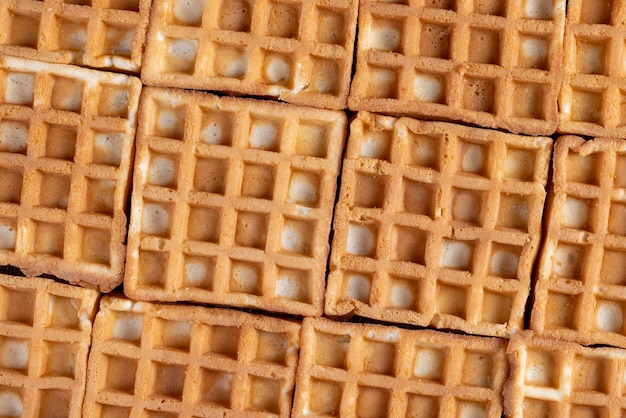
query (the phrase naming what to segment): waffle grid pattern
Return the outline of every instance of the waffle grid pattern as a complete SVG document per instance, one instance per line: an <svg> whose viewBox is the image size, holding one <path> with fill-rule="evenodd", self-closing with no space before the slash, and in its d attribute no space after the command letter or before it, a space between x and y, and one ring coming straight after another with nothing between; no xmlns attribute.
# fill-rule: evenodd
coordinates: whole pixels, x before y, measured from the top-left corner
<svg viewBox="0 0 626 418"><path fill-rule="evenodd" d="M512 418L530 417L543 418L590 417L619 417L626 415L626 385L623 377L626 370L626 352L615 348L585 347L577 344L535 337L529 332L523 332L513 337L507 349L511 363L511 374L505 385L505 413Z"/></svg>
<svg viewBox="0 0 626 418"><path fill-rule="evenodd" d="M345 109L352 67L353 47L356 29L357 0L330 1L326 0L301 1L262 0L251 2L240 0L195 1L179 0L172 1L155 0L147 37L146 51L142 71L142 80L149 85L228 91L254 95L270 96L292 103L331 109Z"/></svg>
<svg viewBox="0 0 626 418"><path fill-rule="evenodd" d="M508 368L505 355L505 342L499 339L471 337L445 334L434 331L409 331L392 327L334 322L319 318L306 318L303 323L300 359L298 368L293 417L313 416L372 417L392 416L397 417L481 417L500 418L502 413L502 389Z"/></svg>
<svg viewBox="0 0 626 418"><path fill-rule="evenodd" d="M108 68L136 73L139 72L151 0L0 0L0 26L7 29L0 31L0 52L26 58L61 64L75 64L98 68Z"/></svg>
<svg viewBox="0 0 626 418"><path fill-rule="evenodd" d="M565 15L565 1L514 0L472 1L432 1L410 0L395 2L365 0L360 2L356 73L351 88L349 103L350 109L419 116L435 117L472 123L485 127L499 128L536 135L552 134L557 128L557 100L562 74L562 44Z"/></svg>
<svg viewBox="0 0 626 418"><path fill-rule="evenodd" d="M216 415L234 417L289 417L298 356L300 327L298 323L234 311L191 307L156 305L107 296L103 299L95 323L84 413L85 417L131 416L162 417L211 417Z"/></svg>
<svg viewBox="0 0 626 418"><path fill-rule="evenodd" d="M559 132L601 137L613 137L624 138L626 134L626 108L623 104L626 100L626 71L622 58L626 52L626 24L626 9L619 1L598 2L587 0L568 1L568 12L564 42L565 53L563 82L561 88L559 103L560 111Z"/></svg>
<svg viewBox="0 0 626 418"><path fill-rule="evenodd" d="M605 344L626 347L626 325L623 320L626 310L626 144L624 140L601 139L586 141L579 137L567 136L556 140L554 159L554 189L551 193L547 212L548 226L540 259L532 316L531 328L539 332L588 344Z"/></svg>
<svg viewBox="0 0 626 418"><path fill-rule="evenodd" d="M383 117L361 112L352 125L343 171L340 195L335 214L335 231L331 254L331 271L328 279L325 313L332 316L358 315L387 321L456 329L483 335L505 336L522 327L524 308L529 291L531 271L540 240L540 220L546 192L545 187L552 141L548 138L531 138L439 123L425 123L410 119Z"/></svg>
<svg viewBox="0 0 626 418"><path fill-rule="evenodd" d="M29 279L0 275L0 411L3 416L33 416L48 418L63 416L73 418L80 418L85 386L88 354L91 341L91 330L98 297L96 291L53 282L47 279Z"/></svg>
<svg viewBox="0 0 626 418"><path fill-rule="evenodd" d="M139 132L129 244L125 291L133 299L174 301L179 300L256 307L269 310L304 315L319 315L322 310L329 231L346 120L345 115L332 111L298 108L288 105L189 93L170 93L164 89L144 89Z"/></svg>
<svg viewBox="0 0 626 418"><path fill-rule="evenodd" d="M53 274L71 282L99 287L106 292L121 283L125 256L126 222L125 210L134 140L137 107L140 88L139 80L131 77L54 64L48 64L5 56L0 59L0 265L15 265L30 275Z"/></svg>

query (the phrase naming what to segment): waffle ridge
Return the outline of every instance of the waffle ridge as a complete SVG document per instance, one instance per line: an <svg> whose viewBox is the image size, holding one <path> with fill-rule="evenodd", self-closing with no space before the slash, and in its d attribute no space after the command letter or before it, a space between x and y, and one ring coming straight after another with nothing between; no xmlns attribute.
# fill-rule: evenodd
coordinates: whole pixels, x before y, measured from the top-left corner
<svg viewBox="0 0 626 418"><path fill-rule="evenodd" d="M553 162L553 188L550 192L546 212L547 230L540 256L531 319L531 328L539 333L587 344L604 344L626 348L626 331L623 319L626 307L626 143L622 139L599 138L588 141L574 135L557 138Z"/></svg>
<svg viewBox="0 0 626 418"><path fill-rule="evenodd" d="M533 135L549 135L556 130L558 121L557 98L562 75L562 44L565 15L565 1L523 0L496 0L481 2L471 0L437 1L410 0L395 2L364 0L359 5L359 32L356 56L356 72L352 83L348 104L350 109L464 122L486 127Z"/></svg>
<svg viewBox="0 0 626 418"><path fill-rule="evenodd" d="M626 390L623 375L626 364L626 352L621 349L606 347L587 347L571 342L540 336L529 331L525 331L513 336L507 348L507 352L511 369L504 390L505 404L505 416L513 418L529 417L544 418L586 417L601 416L623 416L626 411L626 403L624 396Z"/></svg>
<svg viewBox="0 0 626 418"><path fill-rule="evenodd" d="M393 322L458 330L479 335L506 336L522 328L525 305L529 292L532 266L538 250L545 190L552 140L545 137L527 137L437 122L422 122L412 119L387 117L361 112L352 123L342 175L340 195L335 211L334 230L326 295L325 314L332 316L358 315Z"/></svg>
<svg viewBox="0 0 626 418"><path fill-rule="evenodd" d="M586 0L568 1L568 7L564 43L564 72L559 101L559 121L558 132L565 134L575 134L593 137L611 137L624 138L626 134L626 110L622 104L626 99L626 83L624 79L626 71L622 62L625 48L623 40L626 35L626 10L620 1L597 2Z"/></svg>
<svg viewBox="0 0 626 418"><path fill-rule="evenodd" d="M292 103L336 110L345 109L352 67L353 47L356 30L357 0L302 0L290 1L268 0L251 1L245 0L213 0L201 2L155 0L148 31L141 78L147 85L223 91L258 96L268 96Z"/></svg>
<svg viewBox="0 0 626 418"><path fill-rule="evenodd" d="M319 315L322 311L326 262L329 249L328 239L340 159L347 121L344 113L270 102L156 88L145 88L142 98L139 127L125 285L125 292L131 299L159 301L187 301L256 308L300 315Z"/></svg>
<svg viewBox="0 0 626 418"><path fill-rule="evenodd" d="M73 64L95 68L120 70L132 73L139 73L151 0L1 0L0 5L0 26L7 29L0 32L0 53L31 59L61 64Z"/></svg>
<svg viewBox="0 0 626 418"><path fill-rule="evenodd" d="M49 279L38 279L0 275L0 413L4 416L36 416L44 418L63 416L71 418L80 418L85 388L88 355L91 342L92 324L99 295L96 291L55 282Z"/></svg>
<svg viewBox="0 0 626 418"><path fill-rule="evenodd" d="M27 275L51 274L68 281L109 291L122 282L125 256L126 224L126 199L129 192L130 167L134 150L136 113L141 85L138 79L124 75L94 71L72 66L39 62L0 55L0 264L18 267Z"/></svg>
<svg viewBox="0 0 626 418"><path fill-rule="evenodd" d="M450 334L429 330L410 330L378 325L335 322L322 318L304 318L302 330L300 359L298 367L293 417L314 416L337 417L376 416L439 418L458 417L501 417L503 408L501 392L508 370L505 354L505 341L495 338L474 337Z"/></svg>
<svg viewBox="0 0 626 418"><path fill-rule="evenodd" d="M177 305L162 305L145 302L134 302L118 296L104 296L95 322L92 350L90 355L84 413L85 417L133 416L140 414L147 417L166 416L194 417L201 416L260 417L288 417L291 407L299 345L300 323L230 310Z"/></svg>

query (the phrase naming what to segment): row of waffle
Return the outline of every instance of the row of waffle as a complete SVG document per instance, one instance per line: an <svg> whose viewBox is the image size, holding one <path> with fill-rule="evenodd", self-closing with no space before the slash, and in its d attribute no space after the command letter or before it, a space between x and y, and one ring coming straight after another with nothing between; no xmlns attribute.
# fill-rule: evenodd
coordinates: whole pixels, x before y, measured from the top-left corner
<svg viewBox="0 0 626 418"><path fill-rule="evenodd" d="M410 330L393 327L329 321L322 318L305 318L302 322L221 309L131 301L111 294L99 300L98 292L45 279L27 279L0 275L0 415L7 417L167 418L182 417L340 417L501 418L503 411L510 417L618 417L626 414L626 350L615 348L594 348L520 332L509 341L496 338L467 336L428 330Z"/></svg>
<svg viewBox="0 0 626 418"><path fill-rule="evenodd" d="M0 0L0 53L56 63L68 63L139 74L145 85L221 91L276 98L291 103L338 110L370 111L451 120L534 135L548 135L557 132L618 138L626 135L626 87L623 59L626 44L625 7L617 0L555 0L338 0ZM351 80L354 55L356 71Z"/></svg>
<svg viewBox="0 0 626 418"><path fill-rule="evenodd" d="M626 140L530 137L439 122L428 122L361 112L351 121L348 139L345 113L274 102L142 86L135 77L0 56L0 264L16 267L29 276L48 274L107 293L124 281L124 292L132 300L212 304L251 308L299 316L364 317L397 323L457 330L472 334L506 337L523 328L525 316L532 310L531 329L586 344L626 345ZM553 165L551 187L547 193L550 160ZM531 278L537 279L531 296Z"/></svg>

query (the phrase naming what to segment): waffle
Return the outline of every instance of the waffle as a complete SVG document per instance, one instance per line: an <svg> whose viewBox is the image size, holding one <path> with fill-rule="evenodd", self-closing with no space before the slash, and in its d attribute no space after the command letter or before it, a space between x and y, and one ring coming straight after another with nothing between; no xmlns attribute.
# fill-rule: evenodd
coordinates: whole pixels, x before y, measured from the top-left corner
<svg viewBox="0 0 626 418"><path fill-rule="evenodd" d="M153 417L212 417L216 416L241 417L288 417L291 407L299 345L300 323L227 310L133 302L119 297L104 296L95 322L92 348L89 360L88 377L83 416L87 418L132 416Z"/></svg>
<svg viewBox="0 0 626 418"><path fill-rule="evenodd" d="M348 104L351 109L467 122L485 127L502 128L518 133L537 135L551 134L557 129L557 100L562 74L562 45L565 14L565 0L492 0L488 1L456 0L386 2L379 0L361 0L359 14L359 33L356 57L356 72L352 84Z"/></svg>
<svg viewBox="0 0 626 418"><path fill-rule="evenodd" d="M466 417L500 418L503 410L501 393L508 367L505 354L505 342L499 339L463 336L428 330L412 331L387 326L332 322L325 319L306 318L303 323L300 356L292 416L391 417L449 418Z"/></svg>
<svg viewBox="0 0 626 418"><path fill-rule="evenodd" d="M137 108L141 84L137 78L58 64L48 64L0 55L0 265L14 265L28 275L51 274L71 282L107 291L121 283L123 275L127 218L125 212L134 142Z"/></svg>
<svg viewBox="0 0 626 418"><path fill-rule="evenodd" d="M59 417L80 418L85 389L87 358L91 342L91 332L98 296L96 291L54 282L48 279L31 279L0 275L0 417L30 417L53 418Z"/></svg>
<svg viewBox="0 0 626 418"><path fill-rule="evenodd" d="M152 301L187 301L235 306L246 306L299 315L318 315L322 313L327 258L329 249L328 239L340 161L347 121L343 113L270 102L145 87L141 102L125 283L125 293L130 299Z"/></svg>
<svg viewBox="0 0 626 418"><path fill-rule="evenodd" d="M107 68L135 73L139 72L151 0L0 0L0 25L3 29L0 33L0 53L54 63L83 65L96 68Z"/></svg>
<svg viewBox="0 0 626 418"><path fill-rule="evenodd" d="M559 100L559 132L600 137L626 137L626 68L622 62L625 51L624 40L626 36L626 8L618 1L569 0L564 42L564 75Z"/></svg>
<svg viewBox="0 0 626 418"><path fill-rule="evenodd" d="M626 347L626 325L623 320L626 313L626 141L615 139L598 139L586 141L579 137L568 136L559 138L556 142L553 164L553 189L549 195L547 210L547 231L541 252L532 310L531 328L538 332L587 344L605 344Z"/></svg>
<svg viewBox="0 0 626 418"><path fill-rule="evenodd" d="M149 26L141 76L146 85L226 91L259 96L270 96L291 103L338 110L346 107L352 64L358 0L217 0L199 1L177 0L155 0Z"/></svg>
<svg viewBox="0 0 626 418"><path fill-rule="evenodd" d="M361 112L351 126L343 170L339 200L336 207L325 311L329 316L349 316L354 314L392 322L461 330L472 334L505 336L522 327L532 268L539 247L542 213L552 140L544 137L527 137L437 122L421 122L413 119L386 117Z"/></svg>
<svg viewBox="0 0 626 418"><path fill-rule="evenodd" d="M614 348L585 347L575 343L540 337L526 331L513 337L507 349L511 371L504 388L504 398L505 416L512 418L530 417L534 418L599 417L620 417L626 415L626 383L624 379L624 371L626 367L626 351Z"/></svg>

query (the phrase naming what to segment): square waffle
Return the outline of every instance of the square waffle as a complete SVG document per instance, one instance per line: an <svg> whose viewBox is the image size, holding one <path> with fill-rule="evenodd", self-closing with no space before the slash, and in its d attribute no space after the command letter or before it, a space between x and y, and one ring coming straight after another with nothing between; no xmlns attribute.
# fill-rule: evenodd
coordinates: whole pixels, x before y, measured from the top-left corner
<svg viewBox="0 0 626 418"><path fill-rule="evenodd" d="M0 0L0 45L0 53L49 62L67 64L74 64L103 69L107 68L135 73L139 73L151 0Z"/></svg>
<svg viewBox="0 0 626 418"><path fill-rule="evenodd" d="M621 1L569 0L568 7L564 43L564 71L559 101L559 132L600 137L626 137L626 69L623 58L626 51L626 10Z"/></svg>
<svg viewBox="0 0 626 418"><path fill-rule="evenodd" d="M345 113L256 100L226 97L220 98L209 94L151 88L145 88L141 99L125 283L125 295L136 300L159 301L187 301L251 307L300 315L319 315L322 311L327 258L329 249L328 239L340 161L347 123Z"/></svg>
<svg viewBox="0 0 626 418"><path fill-rule="evenodd" d="M471 417L500 418L502 413L502 389L508 369L505 353L505 341L494 338L471 337L428 330L412 331L386 326L334 322L321 318L307 318L303 321L300 357L297 373L296 391L292 417L316 416L333 417L401 417L442 418Z"/></svg>
<svg viewBox="0 0 626 418"><path fill-rule="evenodd" d="M83 416L88 418L99 417L213 417L217 416L240 417L288 417L291 409L299 345L300 323L234 311L177 305L163 305L132 301L118 297L104 296L95 321L92 348L89 359L88 378Z"/></svg>
<svg viewBox="0 0 626 418"><path fill-rule="evenodd" d="M546 211L547 229L540 256L532 310L531 329L558 338L570 339L585 344L604 344L626 347L626 228L626 141L619 139L597 139L586 141L579 137L567 136L558 138L556 142L553 163L553 188L550 192Z"/></svg>
<svg viewBox="0 0 626 418"><path fill-rule="evenodd" d="M125 213L134 143L137 109L141 84L138 79L124 75L96 71L65 65L44 63L0 55L0 265L14 265L28 275L51 274L68 281L108 291L122 282L123 276L127 219Z"/></svg>
<svg viewBox="0 0 626 418"><path fill-rule="evenodd" d="M80 418L84 394L87 370L87 358L91 342L92 325L99 295L96 291L54 282L49 279L34 279L0 275L0 417L30 417L53 418L59 417Z"/></svg>
<svg viewBox="0 0 626 418"><path fill-rule="evenodd" d="M421 122L413 119L386 117L361 112L351 125L335 217L325 311L328 316L358 315L386 321L461 330L473 334L506 336L522 327L532 268L541 239L541 220L552 140L544 137L529 137L438 122Z"/></svg>
<svg viewBox="0 0 626 418"><path fill-rule="evenodd" d="M617 348L597 347L585 347L575 343L555 339L540 337L527 331L514 335L507 348L511 371L504 388L505 408L505 416L512 418L530 417L535 418L561 418L622 417L626 415L626 382L624 378L626 367L626 351Z"/></svg>
<svg viewBox="0 0 626 418"><path fill-rule="evenodd" d="M178 0L155 0L149 26L141 76L146 85L225 91L260 96L270 96L291 103L338 110L345 109L352 67L353 52L358 0L212 0L200 1Z"/></svg>
<svg viewBox="0 0 626 418"><path fill-rule="evenodd" d="M350 109L461 121L486 127L501 128L520 133L545 135L555 132L558 123L557 100L561 78L563 32L565 16L565 0L496 0L484 1L462 0L409 0L398 2L375 0L360 0L359 32L356 56L356 70L348 101Z"/></svg>

